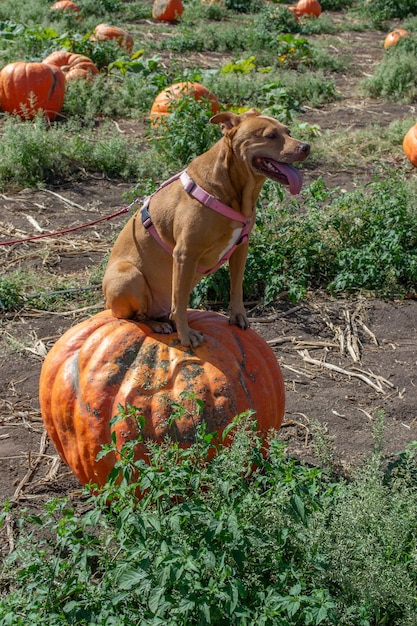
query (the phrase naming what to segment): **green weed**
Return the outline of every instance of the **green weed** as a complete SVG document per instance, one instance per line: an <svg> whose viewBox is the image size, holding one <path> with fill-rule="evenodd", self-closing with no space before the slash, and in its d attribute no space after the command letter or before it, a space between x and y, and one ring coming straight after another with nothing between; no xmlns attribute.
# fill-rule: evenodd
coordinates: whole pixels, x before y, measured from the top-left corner
<svg viewBox="0 0 417 626"><path fill-rule="evenodd" d="M4 311L3 312L16 310L20 308L22 304L23 299L18 285L10 280L10 277L5 279L0 279L0 311Z"/></svg>
<svg viewBox="0 0 417 626"><path fill-rule="evenodd" d="M301 32L301 25L292 12L285 7L271 5L263 9L255 18L250 41L253 48L260 48L274 46L277 39L277 35L282 34L292 34Z"/></svg>
<svg viewBox="0 0 417 626"><path fill-rule="evenodd" d="M232 11L244 13L255 13L260 11L263 6L262 0L225 0L225 4L226 8Z"/></svg>
<svg viewBox="0 0 417 626"><path fill-rule="evenodd" d="M355 0L320 0L320 4L323 11L340 11L352 6L355 2Z"/></svg>
<svg viewBox="0 0 417 626"><path fill-rule="evenodd" d="M244 50L246 39L244 35L246 31L247 26L228 22L200 23L202 22L195 23L181 22L178 31L172 36L159 44L159 48L166 48L175 52L198 51L208 50L222 52Z"/></svg>
<svg viewBox="0 0 417 626"><path fill-rule="evenodd" d="M309 288L325 289L332 293L352 292L360 290L370 291L380 295L400 295L417 289L417 227L416 212L413 200L414 190L398 175L371 183L364 189L343 193L327 190L320 180L313 183L303 192L302 200L295 200L278 209L284 199L282 188L268 181L261 195L257 215L257 227L251 239L244 281L245 294L248 299L262 298L267 304L283 291L294 300L301 299ZM204 279L194 292L192 302L196 304L206 299L227 302L228 296L227 269L221 268L216 274Z"/></svg>
<svg viewBox="0 0 417 626"><path fill-rule="evenodd" d="M98 494L89 497L80 513L65 499L49 500L39 515L22 512L16 526L16 548L1 565L0 576L0 626L79 624L126 626L133 624L211 625L362 626L387 623L391 626L412 626L415 614L417 574L415 563L417 496L414 481L409 479L417 472L416 444L412 444L386 472L381 455L376 449L349 481L334 477L331 472L301 464L287 456L285 446L271 432L266 452L255 431L256 423L248 413L234 419L229 430L230 446L214 445L212 436L196 421L195 441L187 450L168 440L160 445L148 443L148 463L134 460L132 441L122 450L118 468ZM11 513L5 502L2 519ZM135 407L120 409L134 415ZM141 486L142 498L138 499L136 487ZM207 459L213 451L217 452L209 463Z"/></svg>
<svg viewBox="0 0 417 626"><path fill-rule="evenodd" d="M384 21L396 18L405 18L409 16L417 14L417 7L414 0L372 0L372 2L367 2L363 0L360 6L363 13L371 19L372 25L376 27L383 26Z"/></svg>
<svg viewBox="0 0 417 626"><path fill-rule="evenodd" d="M185 94L181 99L172 103L172 113L164 119L162 119L149 135L149 142L153 150L160 160L164 161L165 165L173 171L178 170L185 166L190 160L208 149L220 136L217 126L210 124L209 120L212 115L209 100L200 100L196 101L192 95Z"/></svg>
<svg viewBox="0 0 417 626"><path fill-rule="evenodd" d="M141 155L132 149L131 143L112 124L104 124L96 130L92 127L82 127L76 121L49 126L40 116L35 122L26 122L8 116L4 122L2 148L0 156L0 188L40 187L47 182L53 183L77 174L80 168L85 168L91 171L101 171L111 175L133 180L140 170Z"/></svg>
<svg viewBox="0 0 417 626"><path fill-rule="evenodd" d="M417 47L417 37L411 35L401 39L398 43L385 53L382 60L376 67L373 76L365 80L361 83L361 87L372 97L384 97L392 101L413 102L417 93L417 59L416 55Z"/></svg>
<svg viewBox="0 0 417 626"><path fill-rule="evenodd" d="M34 271L26 269L20 269L10 273L4 278L0 279L0 310L5 312L30 308L55 311L96 304L100 297L97 293L97 289L101 287L103 268L93 266L90 270L86 271L84 276L77 275L76 277L64 276L59 273L55 274L48 268ZM81 286L80 281L85 285ZM42 286L47 284L47 288Z"/></svg>
<svg viewBox="0 0 417 626"><path fill-rule="evenodd" d="M50 3L46 4L43 0L30 0L32 2L18 3L13 0L3 0L0 4L0 20L6 22L12 20L17 23L31 25L43 23L46 17L49 19L49 9Z"/></svg>

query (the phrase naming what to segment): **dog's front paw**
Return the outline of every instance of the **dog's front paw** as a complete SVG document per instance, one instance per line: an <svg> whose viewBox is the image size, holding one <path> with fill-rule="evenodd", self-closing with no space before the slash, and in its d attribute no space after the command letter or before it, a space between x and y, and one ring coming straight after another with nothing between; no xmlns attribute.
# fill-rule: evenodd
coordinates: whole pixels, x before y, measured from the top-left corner
<svg viewBox="0 0 417 626"><path fill-rule="evenodd" d="M231 313L229 319L229 324L232 325L236 325L242 329L246 329L250 326L249 322L245 313L239 312L241 313L234 313L236 314Z"/></svg>
<svg viewBox="0 0 417 626"><path fill-rule="evenodd" d="M178 333L179 338L182 345L194 348L199 346L204 340L204 337L202 333L196 330L188 329L188 332L184 333Z"/></svg>
<svg viewBox="0 0 417 626"><path fill-rule="evenodd" d="M174 332L174 327L172 323L168 321L146 319L145 322L155 333L160 334L170 334Z"/></svg>

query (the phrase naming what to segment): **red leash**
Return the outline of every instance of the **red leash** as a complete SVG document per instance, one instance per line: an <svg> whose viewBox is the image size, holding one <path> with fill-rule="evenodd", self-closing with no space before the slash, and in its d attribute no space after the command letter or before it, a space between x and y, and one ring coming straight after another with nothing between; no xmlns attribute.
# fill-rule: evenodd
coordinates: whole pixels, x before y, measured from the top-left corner
<svg viewBox="0 0 417 626"><path fill-rule="evenodd" d="M78 230L94 225L103 221L109 220L125 213L129 210L136 201L136 199L132 204L127 207L121 209L115 213L101 218L91 222L78 226L73 227L60 231L38 235L16 240L0 241L0 246L16 244L39 239L48 237L52 237L57 236Z"/></svg>

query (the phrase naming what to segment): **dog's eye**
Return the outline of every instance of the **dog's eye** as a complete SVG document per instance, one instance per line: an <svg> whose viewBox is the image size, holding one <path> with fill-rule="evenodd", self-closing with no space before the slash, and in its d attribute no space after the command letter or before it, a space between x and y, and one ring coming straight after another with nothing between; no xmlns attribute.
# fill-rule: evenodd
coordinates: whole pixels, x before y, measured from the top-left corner
<svg viewBox="0 0 417 626"><path fill-rule="evenodd" d="M267 134L266 137L267 138L271 139L275 139L277 137L277 133L273 132L271 132Z"/></svg>

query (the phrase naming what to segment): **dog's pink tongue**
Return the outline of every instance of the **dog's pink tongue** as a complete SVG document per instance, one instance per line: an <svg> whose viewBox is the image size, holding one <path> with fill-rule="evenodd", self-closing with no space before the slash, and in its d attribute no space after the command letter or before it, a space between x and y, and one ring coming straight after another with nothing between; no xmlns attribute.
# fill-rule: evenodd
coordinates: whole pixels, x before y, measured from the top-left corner
<svg viewBox="0 0 417 626"><path fill-rule="evenodd" d="M280 170L282 174L286 176L289 182L289 186L291 194L295 195L301 192L302 184L303 182L302 175L299 170L290 165L279 162L274 161L275 167Z"/></svg>

